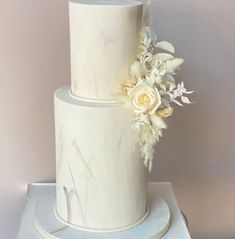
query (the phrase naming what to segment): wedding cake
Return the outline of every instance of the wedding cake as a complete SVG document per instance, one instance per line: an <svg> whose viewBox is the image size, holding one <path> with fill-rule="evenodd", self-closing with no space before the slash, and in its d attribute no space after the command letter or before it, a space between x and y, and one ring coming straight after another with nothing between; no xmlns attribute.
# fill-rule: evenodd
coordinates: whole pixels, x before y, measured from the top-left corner
<svg viewBox="0 0 235 239"><path fill-rule="evenodd" d="M126 76L129 67L136 57L136 47L141 28L143 6L140 2L129 0L69 0L70 27L71 65L71 87L64 87L56 91L55 96L56 153L57 162L56 179L57 198L55 210L58 218L68 225L88 230L117 230L137 224L148 215L146 190L147 176L147 171L140 157L139 147L137 143L137 132L130 126L134 114L128 105L118 100L117 93L120 83Z"/></svg>
<svg viewBox="0 0 235 239"><path fill-rule="evenodd" d="M106 232L123 230L134 226L142 222L149 214L147 191L147 173L151 170L155 143L162 137L162 132L166 127L165 118L170 116L173 112L172 103L182 106L183 103L190 104L189 100L185 95L193 93L186 90L183 82L177 84L174 78L177 70L184 60L180 58L174 58L175 49L172 44L166 41L157 41L157 37L149 25L149 20L147 12L142 2L133 0L69 0L71 64L71 87L67 86L57 90L54 97L55 111L56 153L56 193L55 214L57 219L70 227L90 231L102 231Z"/></svg>

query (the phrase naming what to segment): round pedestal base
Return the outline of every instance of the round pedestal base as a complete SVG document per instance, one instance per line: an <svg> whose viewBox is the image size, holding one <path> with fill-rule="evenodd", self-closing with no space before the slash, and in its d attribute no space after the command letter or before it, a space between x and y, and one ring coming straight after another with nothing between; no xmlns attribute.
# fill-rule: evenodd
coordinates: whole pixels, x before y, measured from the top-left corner
<svg viewBox="0 0 235 239"><path fill-rule="evenodd" d="M142 239L160 239L167 231L169 227L170 223L170 211L168 206L166 202L161 198L154 195L150 195L150 202L149 215L142 223L135 226L131 228L122 231L114 232L97 232L87 231L76 229L66 225L56 218L54 211L55 195L51 194L44 198L39 200L35 207L34 212L34 223L36 228L43 238L50 239L84 239L82 238L91 239L125 239L129 238Z"/></svg>
<svg viewBox="0 0 235 239"><path fill-rule="evenodd" d="M137 221L132 224L128 225L124 227L119 228L107 229L104 228L102 229L91 228L79 226L69 223L65 221L60 217L56 211L56 207L54 207L54 213L57 219L63 223L63 224L68 226L68 227L84 231L91 232L101 232L105 233L110 232L115 232L127 230L131 228L136 226L141 223L148 217L149 213L149 207L147 207L146 212L143 217L142 217Z"/></svg>

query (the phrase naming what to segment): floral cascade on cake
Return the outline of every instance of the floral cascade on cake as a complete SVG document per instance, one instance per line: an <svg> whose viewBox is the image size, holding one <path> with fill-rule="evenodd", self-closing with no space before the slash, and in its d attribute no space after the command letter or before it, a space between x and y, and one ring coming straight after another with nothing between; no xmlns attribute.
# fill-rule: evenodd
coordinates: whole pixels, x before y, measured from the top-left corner
<svg viewBox="0 0 235 239"><path fill-rule="evenodd" d="M173 114L172 102L182 107L184 102L186 105L191 103L186 95L193 93L193 91L189 91L184 87L184 82L176 83L174 76L175 76L177 71L184 61L183 59L174 57L175 50L173 45L166 41L157 42L157 37L153 29L148 26L143 26L142 29L138 46L136 59L130 67L128 76L126 80L122 85L122 90L123 94L121 99L128 103L135 113L136 117L132 126L139 134L139 140L141 148L141 154L144 160L146 166L151 172L154 150L154 146L162 135L162 130L168 128L164 120L165 119ZM158 50L162 50L164 52L159 52Z"/></svg>

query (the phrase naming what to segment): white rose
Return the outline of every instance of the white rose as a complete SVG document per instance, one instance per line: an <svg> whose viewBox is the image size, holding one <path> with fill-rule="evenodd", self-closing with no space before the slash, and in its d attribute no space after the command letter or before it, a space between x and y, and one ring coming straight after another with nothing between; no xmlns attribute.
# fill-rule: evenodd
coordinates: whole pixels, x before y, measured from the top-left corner
<svg viewBox="0 0 235 239"><path fill-rule="evenodd" d="M142 80L140 80L133 88L128 91L128 95L130 99L131 105L135 113L142 113L147 112L150 114L154 114L158 108L161 104L161 98L159 93L157 89L155 89L150 85L146 82Z"/></svg>

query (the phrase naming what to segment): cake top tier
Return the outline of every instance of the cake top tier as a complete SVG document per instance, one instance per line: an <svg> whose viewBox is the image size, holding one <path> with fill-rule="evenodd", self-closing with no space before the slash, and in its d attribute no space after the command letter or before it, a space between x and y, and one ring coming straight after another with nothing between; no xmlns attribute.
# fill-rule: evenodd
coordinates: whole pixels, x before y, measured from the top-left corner
<svg viewBox="0 0 235 239"><path fill-rule="evenodd" d="M128 5L130 6L143 4L141 2L133 0L71 0L69 1L75 3L79 4L94 5L96 6L101 5L108 5L113 6L111 5L122 6L128 6Z"/></svg>
<svg viewBox="0 0 235 239"><path fill-rule="evenodd" d="M91 100L116 100L120 85L127 75L129 67L136 57L137 44L142 22L142 13L143 3L132 0L70 0L69 4L70 26L71 67L71 83L72 93L76 96Z"/></svg>

